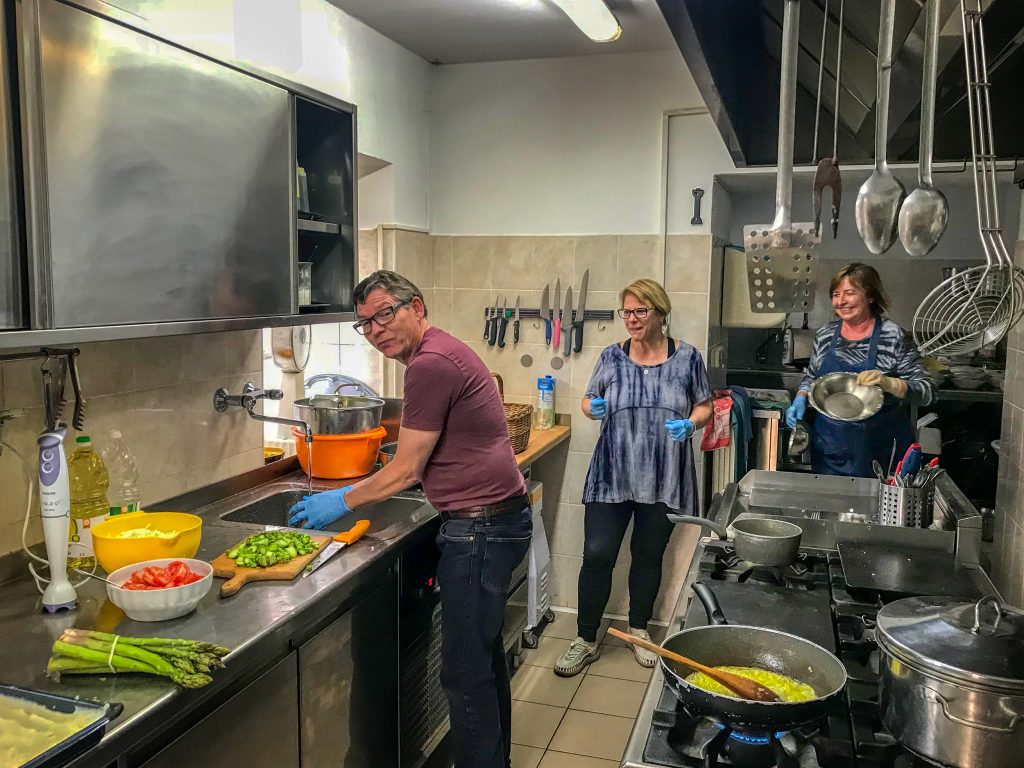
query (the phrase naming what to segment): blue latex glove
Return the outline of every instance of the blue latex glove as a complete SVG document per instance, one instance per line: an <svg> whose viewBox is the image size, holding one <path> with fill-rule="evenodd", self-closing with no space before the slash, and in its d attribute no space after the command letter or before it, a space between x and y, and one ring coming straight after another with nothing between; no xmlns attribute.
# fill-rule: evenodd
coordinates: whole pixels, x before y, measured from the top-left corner
<svg viewBox="0 0 1024 768"><path fill-rule="evenodd" d="M322 530L328 525L343 516L352 512L345 501L345 496L354 486L349 485L339 489L323 492L305 497L289 510L288 526L297 527L301 522L301 527Z"/></svg>
<svg viewBox="0 0 1024 768"><path fill-rule="evenodd" d="M595 397L590 400L590 410L591 414L594 418L599 420L604 418L607 414L607 405L605 400L600 397Z"/></svg>
<svg viewBox="0 0 1024 768"><path fill-rule="evenodd" d="M787 410L785 416L786 425L791 429L795 427L798 421L803 420L807 407L807 397L803 396L797 396L791 405Z"/></svg>
<svg viewBox="0 0 1024 768"><path fill-rule="evenodd" d="M666 420L665 427L671 439L676 442L681 442L690 438L696 429L693 423L690 419L680 419L678 420Z"/></svg>

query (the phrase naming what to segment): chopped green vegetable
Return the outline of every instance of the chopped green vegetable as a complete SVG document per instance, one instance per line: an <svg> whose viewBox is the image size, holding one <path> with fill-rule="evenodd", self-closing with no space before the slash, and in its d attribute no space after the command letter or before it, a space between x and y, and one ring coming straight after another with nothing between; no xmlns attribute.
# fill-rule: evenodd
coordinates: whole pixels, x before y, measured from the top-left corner
<svg viewBox="0 0 1024 768"><path fill-rule="evenodd" d="M318 547L308 534L289 531L268 531L250 537L226 553L227 558L234 560L238 567L261 568L289 562L297 557L313 552Z"/></svg>

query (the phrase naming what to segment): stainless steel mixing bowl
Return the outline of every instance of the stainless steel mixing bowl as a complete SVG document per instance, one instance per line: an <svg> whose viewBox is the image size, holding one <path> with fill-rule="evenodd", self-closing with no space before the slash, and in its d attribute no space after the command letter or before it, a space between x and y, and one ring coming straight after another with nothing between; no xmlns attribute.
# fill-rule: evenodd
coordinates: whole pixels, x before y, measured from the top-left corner
<svg viewBox="0 0 1024 768"><path fill-rule="evenodd" d="M857 374L853 373L836 372L824 376L816 380L810 391L810 402L815 409L836 420L853 422L862 421L874 415L881 409L884 399L883 391L877 386L857 385Z"/></svg>

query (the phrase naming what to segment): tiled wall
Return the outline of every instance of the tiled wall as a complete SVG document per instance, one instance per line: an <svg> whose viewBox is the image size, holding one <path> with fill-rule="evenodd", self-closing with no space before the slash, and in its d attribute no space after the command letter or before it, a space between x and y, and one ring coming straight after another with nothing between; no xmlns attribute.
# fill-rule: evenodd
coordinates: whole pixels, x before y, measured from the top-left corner
<svg viewBox="0 0 1024 768"><path fill-rule="evenodd" d="M212 408L212 394L221 385L236 393L247 380L262 386L262 350L260 330L233 332L79 345L82 384L87 400L85 433L92 436L97 448L102 448L109 429L120 429L136 456L143 504L156 502L263 465L263 427L238 409L221 415ZM9 423L2 438L28 460L33 477L36 472L36 437L44 428L39 360L0 364L0 409L24 409L24 415ZM0 456L0 556L19 548L29 480L15 454L6 448ZM29 543L42 541L38 508L32 510ZM64 419L70 421L73 402L70 379L66 385ZM72 430L66 441L73 446L76 433Z"/></svg>
<svg viewBox="0 0 1024 768"><path fill-rule="evenodd" d="M1024 607L1024 327L1019 323L1008 335L1000 449L999 472L996 501L995 537L992 553L991 575L1003 598L1015 606ZM1018 266L1024 266L1024 240L1017 243L1013 259Z"/></svg>

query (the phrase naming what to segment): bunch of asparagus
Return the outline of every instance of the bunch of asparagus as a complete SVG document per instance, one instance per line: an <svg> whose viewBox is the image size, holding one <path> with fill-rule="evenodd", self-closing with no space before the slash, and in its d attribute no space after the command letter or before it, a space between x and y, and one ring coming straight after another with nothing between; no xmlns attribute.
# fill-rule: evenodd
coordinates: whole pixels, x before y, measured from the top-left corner
<svg viewBox="0 0 1024 768"><path fill-rule="evenodd" d="M59 678L59 674L103 674L137 672L166 676L185 688L200 688L211 682L210 673L215 669L225 667L222 658L231 650L225 647L201 641L155 638L133 638L84 629L69 628L54 642L47 668L48 674Z"/></svg>

